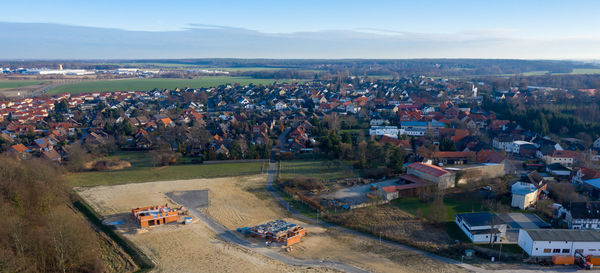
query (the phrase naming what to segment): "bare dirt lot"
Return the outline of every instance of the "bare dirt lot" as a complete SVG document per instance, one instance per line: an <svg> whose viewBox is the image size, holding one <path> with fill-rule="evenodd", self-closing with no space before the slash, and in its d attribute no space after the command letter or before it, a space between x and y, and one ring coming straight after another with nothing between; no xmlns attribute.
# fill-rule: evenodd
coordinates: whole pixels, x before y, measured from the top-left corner
<svg viewBox="0 0 600 273"><path fill-rule="evenodd" d="M289 219L287 212L280 207L265 188L266 175L255 176L156 182L76 189L80 194L99 214L106 216L127 215L131 208L148 205L169 204L175 206L165 194L172 191L209 190L210 206L203 211L232 231L239 227L257 225L273 219L283 219L305 226L309 235L296 245L290 255L297 258L318 260L325 259L347 263L373 272L463 272L461 268L432 260L423 256L393 247L380 246L376 240L357 238L351 235L341 234L324 228L306 224L294 219ZM325 268L309 268L290 266L235 245L223 242L204 223L196 222L191 225L168 225L153 228L147 232L126 235L158 264L159 271L166 272L301 272L319 272L332 271Z"/></svg>

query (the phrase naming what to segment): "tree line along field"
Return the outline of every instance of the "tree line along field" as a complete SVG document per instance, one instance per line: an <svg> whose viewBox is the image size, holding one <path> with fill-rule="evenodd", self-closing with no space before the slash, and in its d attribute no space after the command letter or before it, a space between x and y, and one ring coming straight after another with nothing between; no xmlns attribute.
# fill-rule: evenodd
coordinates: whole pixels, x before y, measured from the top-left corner
<svg viewBox="0 0 600 273"><path fill-rule="evenodd" d="M213 87L226 84L234 84L247 85L253 83L266 85L271 84L276 80L272 79L258 79L246 77L210 76L193 79L166 79L162 78L156 79L129 79L117 80L91 81L67 84L58 86L48 91L49 95L64 93L76 94L90 92L103 92L126 91L146 91L155 89L168 89L183 88L187 87L192 88L200 88Z"/></svg>
<svg viewBox="0 0 600 273"><path fill-rule="evenodd" d="M73 173L67 177L67 184L72 187L127 184L128 183L136 183L158 181L181 180L191 179L251 175L262 173L263 162L251 162L249 163L233 163L211 164L192 164L178 165L159 167L132 167L120 170L110 171L93 171Z"/></svg>

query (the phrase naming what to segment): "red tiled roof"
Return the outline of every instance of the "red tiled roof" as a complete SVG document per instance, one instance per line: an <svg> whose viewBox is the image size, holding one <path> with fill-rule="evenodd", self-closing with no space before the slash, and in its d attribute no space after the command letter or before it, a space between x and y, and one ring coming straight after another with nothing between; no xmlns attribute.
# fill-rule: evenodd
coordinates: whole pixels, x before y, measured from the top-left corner
<svg viewBox="0 0 600 273"><path fill-rule="evenodd" d="M582 179L585 180L597 178L600 178L600 172L588 168L582 167L580 170L580 171L583 175Z"/></svg>
<svg viewBox="0 0 600 273"><path fill-rule="evenodd" d="M408 164L408 168L411 168L424 173L439 177L449 173L450 172L439 167L433 165L417 162L409 165Z"/></svg>
<svg viewBox="0 0 600 273"><path fill-rule="evenodd" d="M562 150L564 151L554 151L552 157L569 158L574 158L578 157L578 152L574 151Z"/></svg>
<svg viewBox="0 0 600 273"><path fill-rule="evenodd" d="M14 151L15 149L15 151L20 153L27 152L28 148L22 144L17 144L12 146L11 146Z"/></svg>
<svg viewBox="0 0 600 273"><path fill-rule="evenodd" d="M442 151L438 152L434 152L433 155L434 158L462 158L475 157L475 153L471 151Z"/></svg>

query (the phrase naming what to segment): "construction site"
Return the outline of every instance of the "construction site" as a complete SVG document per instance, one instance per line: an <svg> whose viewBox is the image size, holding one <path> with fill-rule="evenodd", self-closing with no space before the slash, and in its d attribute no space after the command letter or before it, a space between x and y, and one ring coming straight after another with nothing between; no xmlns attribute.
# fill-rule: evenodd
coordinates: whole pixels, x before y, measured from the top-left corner
<svg viewBox="0 0 600 273"><path fill-rule="evenodd" d="M348 264L372 272L427 272L436 270L440 272L466 272L457 266L434 260L399 247L380 245L377 240L358 237L350 233L341 232L291 218L266 189L265 183L266 175L154 182L120 185L76 188L77 192L89 203L92 208L108 221L125 220L123 224L116 226L117 230L134 243L157 264L158 272L200 272L224 272L305 272L309 273L340 272L330 268L319 266L295 266L267 256L261 253L277 253L291 259L305 262L328 260ZM134 208L142 204L168 204L169 209L184 206L196 223L189 225L162 224L162 219L158 224L161 228L150 231L138 231L140 226L131 216ZM210 229L206 222L193 215L191 211L200 211L232 232L218 233ZM263 240L292 245L294 251L287 251L288 245L283 248L274 247L265 248ZM246 247L222 240L229 234L247 242ZM256 235L250 233L251 240L236 230L241 227L253 227ZM211 203L205 202L200 197L209 197ZM184 203L174 202L180 199L191 200ZM119 228L131 224L131 229ZM279 218L283 221L272 221Z"/></svg>
<svg viewBox="0 0 600 273"><path fill-rule="evenodd" d="M140 228L144 228L175 222L177 222L179 218L179 214L183 212L183 206L179 209L173 209L168 206L168 204L161 206L149 206L138 208L132 209L132 216L138 224Z"/></svg>
<svg viewBox="0 0 600 273"><path fill-rule="evenodd" d="M261 225L250 227L239 228L238 231L246 235L249 235L266 240L268 245L271 242L277 242L282 244L285 246L290 246L299 242L300 242L302 237L306 236L306 230L302 227L292 223L287 222L283 220L274 220Z"/></svg>

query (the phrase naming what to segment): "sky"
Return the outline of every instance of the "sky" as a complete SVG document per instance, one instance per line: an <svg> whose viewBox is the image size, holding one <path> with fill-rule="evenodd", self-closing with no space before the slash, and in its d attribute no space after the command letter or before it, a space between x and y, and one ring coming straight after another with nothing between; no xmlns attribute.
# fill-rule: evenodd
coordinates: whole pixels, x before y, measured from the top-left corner
<svg viewBox="0 0 600 273"><path fill-rule="evenodd" d="M528 58L520 51L536 53L529 58L555 58L559 59L578 58L600 58L599 52L583 52L600 44L600 21L597 16L600 9L600 1L588 0L557 1L551 0L485 0L426 0L422 1L378 0L363 1L345 0L310 0L294 1L288 0L270 1L264 0L242 1L193 1L189 0L169 1L139 0L67 1L28 0L24 1L5 1L0 9L0 21L4 23L38 23L50 25L80 26L151 35L179 33L178 38L205 34L201 30L226 30L230 36L233 30L245 33L253 33L254 40L246 41L257 47L273 39L301 39L303 43L328 41L342 43L350 43L347 48L341 48L344 54L335 54L331 57L387 57L391 58L428 57ZM393 46L385 44L398 42L399 38L406 47L411 40L416 45L425 40L434 43L431 48L439 47L439 43L453 43L450 47L458 47L467 41L494 42L496 47L491 47L491 52L478 52L478 56L469 56L472 50L444 52L441 47L438 51L424 50L422 55L412 51L408 54L393 53ZM239 48L236 55L250 57L308 58L325 55L314 46L314 53L303 50L296 52L291 51L254 54L249 49ZM40 56L34 52L28 56L26 52L15 52L14 58L37 58L84 57L61 52ZM364 49L385 49L389 51L375 53L364 52L356 41L357 35L364 39L371 39L376 45ZM534 52L535 43L542 45L560 45L562 50ZM131 57L176 56L167 47L164 52L140 54ZM211 57L211 52L195 53L190 48L190 57ZM236 57L220 55L232 53L213 50L215 57ZM194 41L214 42L200 37L192 37ZM0 53L0 57L7 58L6 53ZM3 24L8 27L20 24ZM331 36L339 40L332 41ZM527 46L520 50L520 45Z"/></svg>

